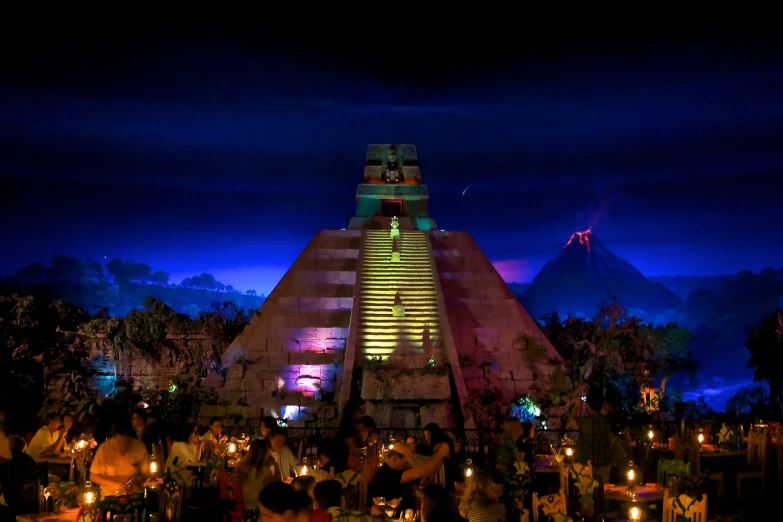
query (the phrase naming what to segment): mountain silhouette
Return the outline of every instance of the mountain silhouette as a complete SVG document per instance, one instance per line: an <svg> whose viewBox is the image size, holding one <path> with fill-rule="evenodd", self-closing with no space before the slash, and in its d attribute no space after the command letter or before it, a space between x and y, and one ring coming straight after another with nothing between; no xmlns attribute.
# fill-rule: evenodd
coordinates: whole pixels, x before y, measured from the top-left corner
<svg viewBox="0 0 783 522"><path fill-rule="evenodd" d="M544 266L521 296L521 300L526 309L535 316L556 311L562 314L594 315L601 304L615 298L627 309L641 310L649 314L658 314L669 309L676 309L682 305L682 300L664 285L650 280L627 261L617 256L604 246L590 230L574 233L557 256Z"/></svg>

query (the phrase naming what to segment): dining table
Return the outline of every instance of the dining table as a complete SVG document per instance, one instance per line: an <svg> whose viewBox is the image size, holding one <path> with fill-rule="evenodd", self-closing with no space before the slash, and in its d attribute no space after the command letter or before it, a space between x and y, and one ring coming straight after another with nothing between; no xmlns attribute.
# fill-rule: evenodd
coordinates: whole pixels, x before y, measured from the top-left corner
<svg viewBox="0 0 783 522"><path fill-rule="evenodd" d="M79 508L74 508L58 513L27 514L25 514L16 516L16 522L74 522L78 516Z"/></svg>
<svg viewBox="0 0 783 522"><path fill-rule="evenodd" d="M604 484L604 500L628 503L648 503L662 502L664 498L665 489L659 484L650 483L636 486L630 490L627 485L607 484Z"/></svg>

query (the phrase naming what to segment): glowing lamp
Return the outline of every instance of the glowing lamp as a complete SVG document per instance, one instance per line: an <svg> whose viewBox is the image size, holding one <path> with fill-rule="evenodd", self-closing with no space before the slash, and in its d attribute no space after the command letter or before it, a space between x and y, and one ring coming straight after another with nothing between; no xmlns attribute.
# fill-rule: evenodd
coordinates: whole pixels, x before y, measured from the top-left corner
<svg viewBox="0 0 783 522"><path fill-rule="evenodd" d="M295 469L295 473L299 476L307 476L308 472L310 468L310 464L308 459L305 455L297 465Z"/></svg>
<svg viewBox="0 0 783 522"><path fill-rule="evenodd" d="M628 515L629 517L629 521L634 522L639 522L641 519L641 510L638 506L634 506L629 509Z"/></svg>
<svg viewBox="0 0 783 522"><path fill-rule="evenodd" d="M704 441L704 435L703 433L699 433L697 437L699 444L702 444Z"/></svg>
<svg viewBox="0 0 783 522"><path fill-rule="evenodd" d="M227 452L232 455L236 454L237 452L237 443L234 441L232 441L228 443L227 448Z"/></svg>
<svg viewBox="0 0 783 522"><path fill-rule="evenodd" d="M464 477L467 479L471 477L474 473L474 465L473 467L472 459L466 459L464 466L463 464Z"/></svg>
<svg viewBox="0 0 783 522"><path fill-rule="evenodd" d="M574 449L570 447L568 447L565 449L565 453L566 457L573 457L574 453Z"/></svg>
<svg viewBox="0 0 783 522"><path fill-rule="evenodd" d="M79 501L80 507L77 519L78 522L94 522L96 518L96 511L97 505L100 499L100 487L92 484L88 479L83 486Z"/></svg>
<svg viewBox="0 0 783 522"><path fill-rule="evenodd" d="M647 435L649 440L652 442L654 438L654 434L653 430L649 430Z"/></svg>
<svg viewBox="0 0 783 522"><path fill-rule="evenodd" d="M638 474L639 476L638 470L633 461L630 461L629 464L628 469L626 474L628 487L626 488L630 491L633 491L635 489L635 485L638 479Z"/></svg>

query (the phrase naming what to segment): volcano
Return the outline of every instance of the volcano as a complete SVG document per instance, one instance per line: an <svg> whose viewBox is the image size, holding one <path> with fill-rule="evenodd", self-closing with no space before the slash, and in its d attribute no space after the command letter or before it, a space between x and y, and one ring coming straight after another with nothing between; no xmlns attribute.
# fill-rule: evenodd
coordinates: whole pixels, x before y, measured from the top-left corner
<svg viewBox="0 0 783 522"><path fill-rule="evenodd" d="M593 316L600 305L614 298L627 309L633 309L637 315L644 316L656 315L670 309L677 309L682 303L681 299L665 286L649 279L627 261L617 256L604 246L590 230L573 233L556 257L546 264L521 296L522 305L535 317L556 311L562 315L571 314Z"/></svg>

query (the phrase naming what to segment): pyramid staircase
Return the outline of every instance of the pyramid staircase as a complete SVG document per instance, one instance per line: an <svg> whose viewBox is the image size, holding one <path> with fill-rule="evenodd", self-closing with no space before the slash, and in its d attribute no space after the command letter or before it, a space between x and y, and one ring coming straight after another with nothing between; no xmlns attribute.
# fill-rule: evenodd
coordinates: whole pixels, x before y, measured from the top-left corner
<svg viewBox="0 0 783 522"><path fill-rule="evenodd" d="M359 325L357 335L357 357L380 357L385 360L391 355L398 356L426 355L440 346L441 334L439 318L437 293L427 237L424 232L416 230L400 230L397 238L391 238L390 230L365 230L358 308ZM401 310L393 311L395 304L404 308L404 315L400 316ZM399 261L392 260L394 251L399 252Z"/></svg>

